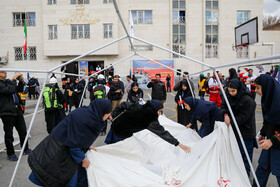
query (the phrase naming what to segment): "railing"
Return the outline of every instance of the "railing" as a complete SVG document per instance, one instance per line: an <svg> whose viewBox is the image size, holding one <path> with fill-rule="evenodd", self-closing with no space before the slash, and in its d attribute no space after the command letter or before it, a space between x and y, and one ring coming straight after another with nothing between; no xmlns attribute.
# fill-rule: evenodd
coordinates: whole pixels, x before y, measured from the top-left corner
<svg viewBox="0 0 280 187"><path fill-rule="evenodd" d="M236 47L236 57L239 58L248 58L249 56L249 50L248 46L244 47L245 46L239 46L241 47Z"/></svg>
<svg viewBox="0 0 280 187"><path fill-rule="evenodd" d="M71 39L83 38L88 39L90 38L90 31L77 31L79 32L75 31L72 31L71 34Z"/></svg>
<svg viewBox="0 0 280 187"><path fill-rule="evenodd" d="M205 58L218 58L218 45L205 45Z"/></svg>
<svg viewBox="0 0 280 187"><path fill-rule="evenodd" d="M184 16L174 16L173 18L173 22L172 20L173 24L181 24L186 23L186 17Z"/></svg>
<svg viewBox="0 0 280 187"><path fill-rule="evenodd" d="M26 21L26 26L36 26L36 20L34 19L14 19L13 26L18 27L24 26L24 22Z"/></svg>

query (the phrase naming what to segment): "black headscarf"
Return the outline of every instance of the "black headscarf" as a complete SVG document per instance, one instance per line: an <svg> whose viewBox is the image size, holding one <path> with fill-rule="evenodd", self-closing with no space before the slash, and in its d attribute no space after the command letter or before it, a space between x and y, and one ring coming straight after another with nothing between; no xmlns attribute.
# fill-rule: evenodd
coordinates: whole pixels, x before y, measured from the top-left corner
<svg viewBox="0 0 280 187"><path fill-rule="evenodd" d="M262 111L264 120L271 124L280 124L280 84L273 78L269 75L263 74L261 76L260 74L262 90L262 95L263 95L261 99L262 107Z"/></svg>
<svg viewBox="0 0 280 187"><path fill-rule="evenodd" d="M110 113L112 106L110 100L101 98L91 102L89 106L80 107L72 112L62 121L58 125L51 133L54 138L62 143L67 146L75 148L87 148L91 146L98 136L101 130L104 128L105 124L103 121L103 115Z"/></svg>
<svg viewBox="0 0 280 187"><path fill-rule="evenodd" d="M131 85L131 92L135 92L133 91L133 87L137 86L139 88L139 86L137 82L133 82ZM139 91L139 89L137 90Z"/></svg>
<svg viewBox="0 0 280 187"><path fill-rule="evenodd" d="M232 79L228 82L231 82L236 86L237 90L237 94L235 96L231 96L227 91L226 95L227 93L227 97L231 106L235 106L239 101L242 95L246 93L246 88L244 84L239 80L235 78L233 79Z"/></svg>
<svg viewBox="0 0 280 187"><path fill-rule="evenodd" d="M229 71L230 75L229 80L236 78L238 78L238 76L236 70L233 68L229 69Z"/></svg>
<svg viewBox="0 0 280 187"><path fill-rule="evenodd" d="M150 100L144 105L139 107L139 109L130 111L128 110L116 118L115 119L112 124L111 127L112 132L117 136L121 138L127 138L133 135L133 133L134 133L138 132L147 128L151 122L159 120L158 119L158 115L157 111L162 108L162 105L160 101L156 100Z"/></svg>
<svg viewBox="0 0 280 187"><path fill-rule="evenodd" d="M206 101L191 97L188 97L184 99L184 102L189 105L191 109L190 111L193 117L198 118L202 117L203 115L207 113L211 110L216 107L216 104L212 102Z"/></svg>
<svg viewBox="0 0 280 187"><path fill-rule="evenodd" d="M182 85L184 85L188 88L185 90L183 90L182 87L180 91L185 93L180 95L184 95L184 98L190 96L192 96L189 84L188 83L186 80L183 80L182 83Z"/></svg>

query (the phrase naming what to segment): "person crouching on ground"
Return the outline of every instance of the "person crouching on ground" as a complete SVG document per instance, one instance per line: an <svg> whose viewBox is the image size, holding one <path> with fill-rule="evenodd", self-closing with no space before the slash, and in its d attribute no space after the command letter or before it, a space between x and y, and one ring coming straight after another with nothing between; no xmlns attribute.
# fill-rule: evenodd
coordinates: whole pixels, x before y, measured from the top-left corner
<svg viewBox="0 0 280 187"><path fill-rule="evenodd" d="M95 150L91 145L97 138L99 134L104 127L104 121L110 116L110 112L112 107L111 102L107 99L99 99L90 103L90 105L81 107L73 111L61 121L57 127L53 129L52 133L43 140L41 142L31 153L28 158L28 162L32 172L28 178L35 184L41 186L67 186L76 187L79 180L79 186L87 186L86 173L83 168L87 168L90 164L90 161L86 158L85 153L89 148ZM79 172L79 178L77 176Z"/></svg>
<svg viewBox="0 0 280 187"><path fill-rule="evenodd" d="M278 186L280 186L280 84L273 78L269 75L261 75L255 80L256 88L256 93L261 96L262 112L264 120L262 129L260 131L260 136L258 140L259 146L262 150L261 155L258 162L259 164L256 171L256 175L261 187L265 187L267 183L270 173L276 176L278 182ZM253 187L257 186L254 181Z"/></svg>
<svg viewBox="0 0 280 187"><path fill-rule="evenodd" d="M191 97L187 97L184 101L185 108L191 112L191 123L187 124L187 128L192 128L197 130L197 120L199 120L202 124L202 125L199 130L198 133L202 138L208 135L212 132L213 132L214 128L215 121L222 121L220 114L220 110L215 103L203 100L201 100Z"/></svg>
<svg viewBox="0 0 280 187"><path fill-rule="evenodd" d="M161 138L169 143L179 147L183 150L188 153L190 152L190 148L182 144L160 125L158 118L162 113L163 108L163 104L158 100L150 100L144 105L138 105L133 107L134 109L124 111L120 110L112 116L116 117L113 122L111 127L112 133L118 137L123 139L131 137L135 133L141 131L145 129L149 130Z"/></svg>
<svg viewBox="0 0 280 187"><path fill-rule="evenodd" d="M251 94L247 89L245 85L239 80L236 78L230 80L227 84L227 90L226 94L233 112L239 128L246 147L248 153L252 163L253 154L253 150L256 146L256 142L255 138L256 134L256 127L255 114L256 104ZM232 127L243 159L248 176L250 176L250 166L248 161L244 150L242 146L241 141L237 132L228 108L224 100L222 101L220 113L224 118L225 123L229 126L232 124Z"/></svg>

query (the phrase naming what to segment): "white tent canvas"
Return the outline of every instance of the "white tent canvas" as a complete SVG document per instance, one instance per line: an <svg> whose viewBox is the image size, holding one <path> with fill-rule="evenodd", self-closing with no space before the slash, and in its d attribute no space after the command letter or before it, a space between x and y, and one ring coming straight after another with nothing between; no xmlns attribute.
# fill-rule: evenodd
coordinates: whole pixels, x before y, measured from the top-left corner
<svg viewBox="0 0 280 187"><path fill-rule="evenodd" d="M155 186L198 186L202 187L217 186L228 187L232 186L245 187L250 186L250 184L232 128L227 126L222 122L216 122L215 130L211 134L204 138L200 138L196 132L181 125L163 116L159 117L160 124L182 143L192 148L191 153L187 154L183 150L168 143L148 130L144 130L135 134L131 137L115 144L98 147L97 152L93 151L88 152L87 156L91 163L87 171L88 181L90 187L107 186L121 187L136 186L142 187Z"/></svg>

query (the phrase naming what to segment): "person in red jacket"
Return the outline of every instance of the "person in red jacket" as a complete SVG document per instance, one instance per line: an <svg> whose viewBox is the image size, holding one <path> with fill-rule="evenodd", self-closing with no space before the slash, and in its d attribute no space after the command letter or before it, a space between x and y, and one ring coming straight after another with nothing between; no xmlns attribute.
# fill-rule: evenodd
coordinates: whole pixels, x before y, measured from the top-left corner
<svg viewBox="0 0 280 187"><path fill-rule="evenodd" d="M219 92L220 88L219 84L214 74L213 77L210 78L208 82L209 91L210 97L209 96L209 101L212 102L216 103L216 104L220 109L221 101L220 93Z"/></svg>

